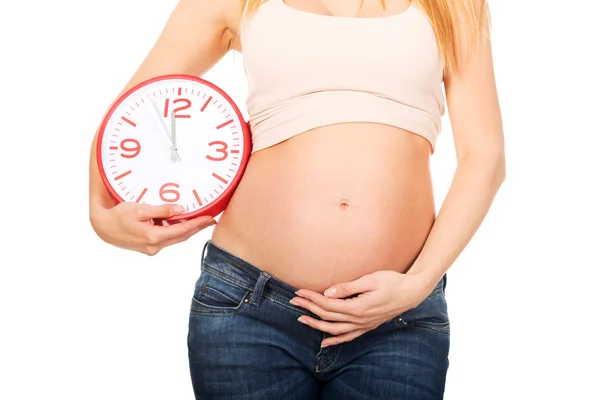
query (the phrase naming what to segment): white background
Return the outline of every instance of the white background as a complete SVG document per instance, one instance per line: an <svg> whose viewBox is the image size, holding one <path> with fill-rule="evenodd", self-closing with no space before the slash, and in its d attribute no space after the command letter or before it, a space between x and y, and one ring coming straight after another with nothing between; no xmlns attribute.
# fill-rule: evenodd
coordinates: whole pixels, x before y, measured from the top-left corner
<svg viewBox="0 0 600 400"><path fill-rule="evenodd" d="M3 212L0 259L0 399L192 399L187 360L187 317L193 285L198 275L201 248L211 231L202 232L184 244L169 248L153 258L109 247L94 235L88 221L88 161L91 138L106 108L127 81L154 42L177 1L107 0L96 2L56 0L52 1L3 1L0 6L0 113L2 125L0 208ZM600 129L598 125L600 24L590 2L491 0L495 64L507 143L507 178L485 223L462 256L450 270L447 295L452 321L452 346L446 398L450 400L480 399L598 399L598 346L599 219ZM242 108L246 93L241 57L227 57L204 77L224 88ZM455 166L448 119L432 162L438 206L442 201Z"/></svg>

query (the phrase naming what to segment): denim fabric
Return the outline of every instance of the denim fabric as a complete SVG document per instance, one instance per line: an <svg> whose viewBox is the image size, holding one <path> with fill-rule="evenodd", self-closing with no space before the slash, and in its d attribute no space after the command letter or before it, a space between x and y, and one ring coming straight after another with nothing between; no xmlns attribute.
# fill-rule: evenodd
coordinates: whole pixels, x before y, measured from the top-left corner
<svg viewBox="0 0 600 400"><path fill-rule="evenodd" d="M375 399L430 400L443 399L448 362L450 335L445 296L446 275L437 285L428 297L417 307L407 311L352 341L320 349L320 342L329 335L296 321L303 314L317 316L289 303L296 289L208 241L204 249L200 275L195 284L189 317L188 352L191 379L196 399L249 400Z"/></svg>

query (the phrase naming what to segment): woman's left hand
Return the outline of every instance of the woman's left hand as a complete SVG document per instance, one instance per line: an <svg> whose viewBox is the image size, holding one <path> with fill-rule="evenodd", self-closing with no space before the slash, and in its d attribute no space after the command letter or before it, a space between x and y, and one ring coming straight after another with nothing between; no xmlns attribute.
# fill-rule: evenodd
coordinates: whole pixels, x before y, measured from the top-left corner
<svg viewBox="0 0 600 400"><path fill-rule="evenodd" d="M415 307L423 301L432 289L427 281L417 274L405 274L394 271L386 270L373 272L354 281L334 285L325 291L325 295L306 289L301 289L296 292L297 296L292 299L291 303L310 311L319 316L322 320L315 319L305 315L300 317L299 321L319 330L335 336L325 339L320 346L324 347L350 341L369 331L374 329L383 323L408 310Z"/></svg>

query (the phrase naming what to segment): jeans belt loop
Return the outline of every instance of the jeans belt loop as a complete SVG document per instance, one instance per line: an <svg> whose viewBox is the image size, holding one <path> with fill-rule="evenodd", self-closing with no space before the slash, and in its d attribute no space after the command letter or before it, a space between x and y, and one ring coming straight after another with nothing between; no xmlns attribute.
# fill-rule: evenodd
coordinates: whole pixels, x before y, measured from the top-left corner
<svg viewBox="0 0 600 400"><path fill-rule="evenodd" d="M200 262L201 270L204 263L205 256L206 250L210 241L211 240L207 240L204 245L203 248L201 256L201 264Z"/></svg>
<svg viewBox="0 0 600 400"><path fill-rule="evenodd" d="M271 275L263 271L262 271L254 287L252 296L250 300L250 304L254 306L259 306L260 302L264 288L267 282L271 277Z"/></svg>

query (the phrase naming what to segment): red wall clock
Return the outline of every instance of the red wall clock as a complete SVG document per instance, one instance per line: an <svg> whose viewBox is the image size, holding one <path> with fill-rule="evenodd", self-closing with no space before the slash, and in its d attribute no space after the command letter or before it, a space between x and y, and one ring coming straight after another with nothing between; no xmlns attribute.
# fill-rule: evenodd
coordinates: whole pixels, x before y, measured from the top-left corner
<svg viewBox="0 0 600 400"><path fill-rule="evenodd" d="M101 176L110 193L119 202L128 201L155 205L169 203L182 205L187 211L170 219L187 219L202 215L216 216L224 210L241 178L249 158L252 143L248 125L234 101L222 90L212 83L195 76L177 74L159 76L140 83L119 97L105 116L98 135L97 158Z"/></svg>

